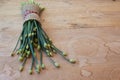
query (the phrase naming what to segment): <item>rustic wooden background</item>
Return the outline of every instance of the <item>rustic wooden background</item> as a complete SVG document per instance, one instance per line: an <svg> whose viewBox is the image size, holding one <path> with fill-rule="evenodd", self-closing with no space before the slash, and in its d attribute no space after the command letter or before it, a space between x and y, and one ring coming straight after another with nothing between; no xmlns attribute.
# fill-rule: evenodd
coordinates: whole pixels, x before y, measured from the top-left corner
<svg viewBox="0 0 120 80"><path fill-rule="evenodd" d="M43 27L56 46L62 50L66 51L69 55L69 57L74 58L78 61L77 62L74 66L68 63L60 57L56 55L55 58L61 65L61 68L59 69L54 68L53 66L46 57L45 55L44 57L44 61L47 68L46 70L41 70L43 71L39 74L38 74L34 72L33 76L28 74L28 69L30 61L31 60L28 61L24 71L21 74L18 69L19 65L19 63L17 59L18 57L16 56L12 58L10 54L16 43L18 37L22 29L22 25L23 21L21 14L20 5L21 2L26 0L0 0L0 80L120 80L120 0L113 1L111 0L36 0L36 1L41 3L42 6L46 7L46 9L43 13L41 17L41 20Z"/></svg>

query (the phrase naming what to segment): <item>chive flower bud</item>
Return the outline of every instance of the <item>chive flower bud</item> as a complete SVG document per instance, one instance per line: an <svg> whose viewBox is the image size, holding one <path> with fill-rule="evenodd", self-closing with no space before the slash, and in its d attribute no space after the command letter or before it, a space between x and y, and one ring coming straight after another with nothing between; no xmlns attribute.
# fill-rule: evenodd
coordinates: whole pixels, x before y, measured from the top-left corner
<svg viewBox="0 0 120 80"><path fill-rule="evenodd" d="M43 63L41 67L43 68L41 69L45 69L45 65Z"/></svg>
<svg viewBox="0 0 120 80"><path fill-rule="evenodd" d="M59 68L60 66L60 64L56 62L54 63L55 67Z"/></svg>
<svg viewBox="0 0 120 80"><path fill-rule="evenodd" d="M63 52L63 56L67 56L67 53Z"/></svg>
<svg viewBox="0 0 120 80"><path fill-rule="evenodd" d="M71 63L75 63L77 61L73 59L69 59L69 60Z"/></svg>
<svg viewBox="0 0 120 80"><path fill-rule="evenodd" d="M22 72L24 68L23 66L20 66L19 71Z"/></svg>
<svg viewBox="0 0 120 80"><path fill-rule="evenodd" d="M29 74L32 74L33 72L31 68L29 71Z"/></svg>

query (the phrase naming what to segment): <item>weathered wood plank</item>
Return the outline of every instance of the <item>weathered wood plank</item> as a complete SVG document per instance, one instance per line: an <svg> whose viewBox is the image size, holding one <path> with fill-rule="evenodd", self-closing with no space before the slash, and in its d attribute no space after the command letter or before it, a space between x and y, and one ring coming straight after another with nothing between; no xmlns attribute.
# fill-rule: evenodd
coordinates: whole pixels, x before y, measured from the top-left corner
<svg viewBox="0 0 120 80"><path fill-rule="evenodd" d="M9 56L16 43L18 37L22 29L22 25L23 21L21 14L20 7L21 0L0 0L0 64L0 80L27 80L25 79L33 80L37 79L48 80L98 80L119 80L120 78L120 0L113 1L111 0L35 0L41 3L41 5L46 7L46 9L43 13L41 17L41 20L43 27L56 46L62 50L68 52L69 56L77 59L77 64L73 65L70 64L65 61L60 57L56 55L55 59L60 62L62 67L59 69L54 68L49 62L45 55L44 57L44 61L46 65L47 69L48 70L43 70L40 75L34 74L33 76L29 76L27 72L30 61L30 59L27 63L25 71L21 72L20 74L18 70L19 62L17 61L17 57L16 55L13 59ZM27 0L22 0L25 1Z"/></svg>

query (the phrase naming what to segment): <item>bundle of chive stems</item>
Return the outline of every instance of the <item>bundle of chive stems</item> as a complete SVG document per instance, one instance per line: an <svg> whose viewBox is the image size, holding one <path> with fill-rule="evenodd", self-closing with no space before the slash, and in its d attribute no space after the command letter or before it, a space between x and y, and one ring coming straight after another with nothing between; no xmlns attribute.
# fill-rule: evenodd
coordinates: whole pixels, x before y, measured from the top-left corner
<svg viewBox="0 0 120 80"><path fill-rule="evenodd" d="M24 67L25 64L28 58L31 58L32 60L31 65L29 70L29 74L32 74L33 72L33 68L35 69L37 73L40 73L41 69L44 69L45 67L44 63L43 62L43 54L45 54L49 59L53 65L57 68L61 67L60 66L59 63L58 63L51 58L54 55L52 54L56 54L58 53L60 55L66 60L71 63L75 63L75 60L73 59L69 59L66 57L67 55L66 53L62 51L55 47L55 46L50 39L46 33L43 29L41 24L40 21L39 22L37 18L32 18L34 17L27 19L26 20L23 25L23 29L18 40L16 45L11 55L12 56L14 56L16 53L19 57L19 60L21 63L20 69L18 70L23 71ZM32 10L30 7L29 13L27 13L28 15L32 13L33 14L37 14L38 16L40 12L41 13L44 9L45 8L40 7L40 5L39 4L34 2L33 0L29 0L28 2L24 2L22 5L22 7L26 6L27 5L32 5L34 10L34 6L38 7L39 9L40 10L35 12L35 10L31 11ZM38 61L36 53L37 54L39 54L40 60L41 61ZM37 53L34 51L36 50L40 51ZM22 16L24 17L27 15L25 14ZM28 7L27 9L29 9ZM37 13L38 11L39 13Z"/></svg>

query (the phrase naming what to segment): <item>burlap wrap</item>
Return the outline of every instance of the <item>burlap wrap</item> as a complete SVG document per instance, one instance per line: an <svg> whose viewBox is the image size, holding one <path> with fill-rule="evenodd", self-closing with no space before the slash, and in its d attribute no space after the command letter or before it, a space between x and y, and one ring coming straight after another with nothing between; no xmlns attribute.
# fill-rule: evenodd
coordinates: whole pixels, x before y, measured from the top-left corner
<svg viewBox="0 0 120 80"><path fill-rule="evenodd" d="M32 4L27 4L23 6L22 7L22 14L24 18L24 22L28 20L33 20L34 19L38 21L40 21L39 15L41 10L41 9L38 5ZM32 12L29 12L30 11Z"/></svg>

